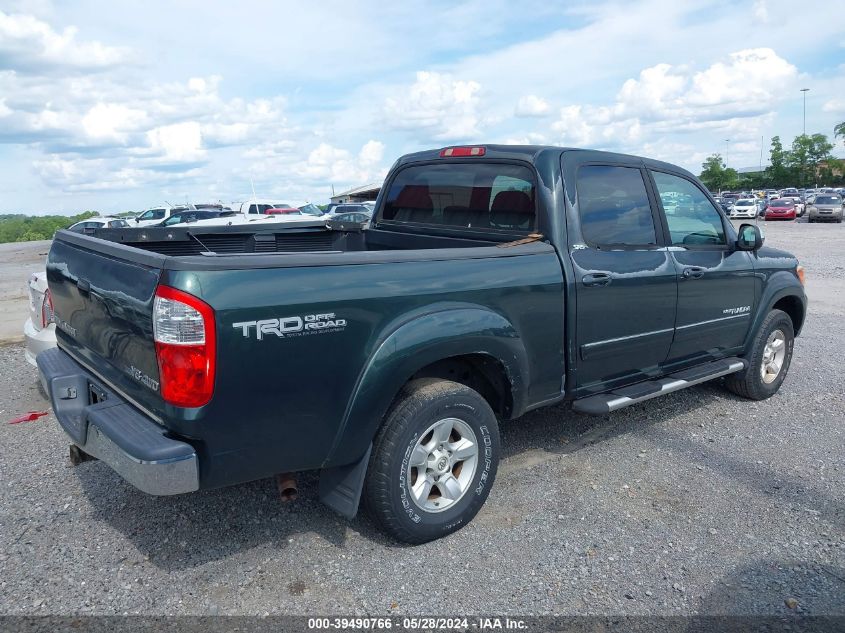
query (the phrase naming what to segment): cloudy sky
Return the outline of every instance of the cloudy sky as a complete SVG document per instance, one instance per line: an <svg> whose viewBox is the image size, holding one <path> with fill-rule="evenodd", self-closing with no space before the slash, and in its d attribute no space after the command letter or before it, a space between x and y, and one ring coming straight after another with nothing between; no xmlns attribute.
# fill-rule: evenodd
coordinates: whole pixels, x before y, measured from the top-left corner
<svg viewBox="0 0 845 633"><path fill-rule="evenodd" d="M98 1L0 0L0 212L56 212L137 210L166 201L240 201L250 196L252 181L259 196L274 196L290 202L326 202L332 191L380 180L396 157L410 151L459 143L534 143L581 146L637 153L676 162L698 173L704 157L729 145L729 163L739 168L759 164L761 136L766 147L774 134L790 140L802 131L802 87L808 87L806 132L831 134L834 124L845 119L845 24L839 3L828 0L781 0L511 1L300 2Z"/></svg>

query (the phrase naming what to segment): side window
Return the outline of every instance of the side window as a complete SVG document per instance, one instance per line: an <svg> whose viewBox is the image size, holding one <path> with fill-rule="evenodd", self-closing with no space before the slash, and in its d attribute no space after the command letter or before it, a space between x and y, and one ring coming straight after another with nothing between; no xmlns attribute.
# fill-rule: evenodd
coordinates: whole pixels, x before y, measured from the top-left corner
<svg viewBox="0 0 845 633"><path fill-rule="evenodd" d="M656 231L646 188L641 172L638 168L600 165L585 165L578 170L576 181L577 198L583 236L585 240L597 246L648 246L657 244Z"/></svg>
<svg viewBox="0 0 845 633"><path fill-rule="evenodd" d="M672 244L685 246L694 245L723 245L727 243L721 215L700 189L692 182L684 178L667 173L652 171L652 175L665 212Z"/></svg>
<svg viewBox="0 0 845 633"><path fill-rule="evenodd" d="M256 214L258 213L258 209L257 205L253 204L251 204L248 209L248 213L251 214Z"/></svg>

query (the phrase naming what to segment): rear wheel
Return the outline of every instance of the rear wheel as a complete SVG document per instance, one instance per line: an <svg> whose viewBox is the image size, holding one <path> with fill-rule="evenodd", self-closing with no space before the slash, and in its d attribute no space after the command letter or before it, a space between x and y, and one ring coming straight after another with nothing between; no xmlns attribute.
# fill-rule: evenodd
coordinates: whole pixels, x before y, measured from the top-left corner
<svg viewBox="0 0 845 633"><path fill-rule="evenodd" d="M738 395L755 400L762 400L770 397L778 391L787 374L793 353L794 333L792 322L789 316L781 310L772 310L765 318L754 338L750 354L747 358L749 365L747 369L736 374L729 375L726 379L727 388Z"/></svg>
<svg viewBox="0 0 845 633"><path fill-rule="evenodd" d="M376 438L368 470L364 499L370 514L387 532L400 541L416 544L434 540L457 530L469 523L485 502L495 478L500 451L497 420L490 406L476 391L459 383L436 379L420 379L406 385L390 412Z"/></svg>

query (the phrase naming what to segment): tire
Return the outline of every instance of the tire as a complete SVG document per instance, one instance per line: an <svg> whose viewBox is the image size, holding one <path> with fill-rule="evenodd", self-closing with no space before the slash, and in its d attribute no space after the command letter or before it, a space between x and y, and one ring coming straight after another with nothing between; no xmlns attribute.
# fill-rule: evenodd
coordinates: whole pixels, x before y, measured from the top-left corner
<svg viewBox="0 0 845 633"><path fill-rule="evenodd" d="M500 443L496 416L484 398L468 386L445 380L427 378L410 382L402 390L376 436L365 482L364 501L369 513L384 530L397 540L412 544L421 544L447 535L469 524L485 502L495 479L500 453ZM476 456L456 461L455 454L473 451L465 441L476 444ZM452 431L443 445L438 443L450 427ZM444 483L444 489L440 490L434 476Z"/></svg>
<svg viewBox="0 0 845 633"><path fill-rule="evenodd" d="M751 351L747 358L749 366L746 370L727 376L725 382L727 388L737 395L753 400L764 400L775 394L779 389L787 375L793 353L794 333L792 322L789 316L781 310L772 310L764 319L752 343ZM779 360L779 368L776 374L771 371L772 365L768 359L778 362L780 348L783 353ZM770 369L763 376L764 363ZM779 335L783 346L776 346Z"/></svg>

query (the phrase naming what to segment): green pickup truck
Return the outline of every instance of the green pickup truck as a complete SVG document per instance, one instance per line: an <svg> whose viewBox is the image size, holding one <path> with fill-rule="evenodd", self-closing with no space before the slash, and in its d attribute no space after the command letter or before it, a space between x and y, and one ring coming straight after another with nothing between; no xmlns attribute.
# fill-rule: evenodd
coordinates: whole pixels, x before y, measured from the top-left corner
<svg viewBox="0 0 845 633"><path fill-rule="evenodd" d="M290 472L319 469L319 498L340 513L353 518L361 500L381 526L398 540L418 544L449 534L470 522L491 492L501 451L497 424L542 406L567 403L576 411L599 415L722 376L728 389L746 398L763 399L776 393L786 376L806 310L802 270L793 255L767 247L753 223L735 229L694 176L671 164L627 155L556 147L489 145L426 151L399 158L386 179L369 225L312 221L270 230L248 226L104 229L91 236L58 231L48 256L47 275L55 313L58 347L37 356L41 377L76 456L99 458L139 489L158 496L231 485Z"/></svg>

